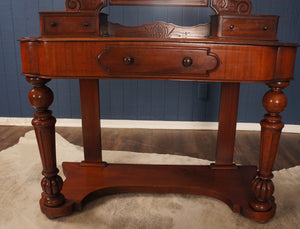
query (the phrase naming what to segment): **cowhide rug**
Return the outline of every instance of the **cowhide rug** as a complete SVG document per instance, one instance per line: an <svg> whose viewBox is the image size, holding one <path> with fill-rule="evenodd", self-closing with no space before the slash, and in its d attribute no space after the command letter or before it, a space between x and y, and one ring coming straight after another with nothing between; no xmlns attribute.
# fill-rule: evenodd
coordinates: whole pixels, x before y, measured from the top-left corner
<svg viewBox="0 0 300 229"><path fill-rule="evenodd" d="M277 212L274 218L266 224L260 224L233 213L229 207L221 201L201 196L169 194L125 194L103 197L88 204L82 212L78 212L70 216L51 220L44 216L39 209L41 171L41 165L38 150L35 139L34 132L30 131L20 139L18 144L1 152L0 153L0 228L8 229L13 228L61 229L66 228L74 229L79 228L124 229L185 229L202 228L209 229L213 228L232 229L236 228L251 229L255 228L286 229L300 228L300 166L292 168L274 172L275 196L277 203ZM103 157L105 161L113 163L140 163L163 164L209 164L209 161L181 156L111 151L104 151ZM71 144L57 134L57 153L58 165L60 166L62 161L81 161L83 157L82 148Z"/></svg>

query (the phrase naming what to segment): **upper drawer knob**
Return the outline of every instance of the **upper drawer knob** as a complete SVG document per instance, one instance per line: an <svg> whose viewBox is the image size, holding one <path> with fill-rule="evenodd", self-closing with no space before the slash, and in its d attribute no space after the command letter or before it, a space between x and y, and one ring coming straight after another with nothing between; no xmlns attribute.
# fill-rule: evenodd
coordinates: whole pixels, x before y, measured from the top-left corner
<svg viewBox="0 0 300 229"><path fill-rule="evenodd" d="M193 63L193 59L190 57L184 57L183 61L182 62L182 63L184 67L188 67L192 65Z"/></svg>
<svg viewBox="0 0 300 229"><path fill-rule="evenodd" d="M49 24L53 27L56 27L57 25L57 23L56 22L52 22Z"/></svg>
<svg viewBox="0 0 300 229"><path fill-rule="evenodd" d="M265 31L266 31L270 28L268 26L264 26L263 29Z"/></svg>
<svg viewBox="0 0 300 229"><path fill-rule="evenodd" d="M131 56L127 56L123 57L123 63L126 65L132 65L134 62L134 58Z"/></svg>
<svg viewBox="0 0 300 229"><path fill-rule="evenodd" d="M88 27L90 24L87 22L86 21L83 25L84 27Z"/></svg>

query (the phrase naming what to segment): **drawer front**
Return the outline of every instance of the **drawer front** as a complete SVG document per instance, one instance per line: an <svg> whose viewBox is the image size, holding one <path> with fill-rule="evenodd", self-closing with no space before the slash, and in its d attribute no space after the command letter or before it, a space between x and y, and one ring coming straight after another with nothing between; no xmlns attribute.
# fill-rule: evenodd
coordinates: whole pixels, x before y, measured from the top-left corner
<svg viewBox="0 0 300 229"><path fill-rule="evenodd" d="M138 47L110 46L98 55L98 61L101 67L107 71L107 73L119 75L126 74L161 75L196 74L200 76L209 76L209 73L217 69L219 65L219 60L218 56L210 51L210 48L189 48L185 47L181 48L169 47L151 47L145 46Z"/></svg>
<svg viewBox="0 0 300 229"><path fill-rule="evenodd" d="M44 35L95 35L99 34L99 28L97 28L97 20L96 16L93 15L89 16L73 16L67 15L69 16L57 15L59 16L51 15L41 15L41 34Z"/></svg>
<svg viewBox="0 0 300 229"><path fill-rule="evenodd" d="M223 24L223 36L239 37L243 37L248 38L246 37L254 38L258 39L259 38L275 40L276 38L277 28L277 24L275 20L271 19L267 19L261 18L263 19L224 19Z"/></svg>
<svg viewBox="0 0 300 229"><path fill-rule="evenodd" d="M278 16L266 15L268 16L254 15L212 15L211 18L211 37L232 38L240 39L257 40L276 40L277 38Z"/></svg>

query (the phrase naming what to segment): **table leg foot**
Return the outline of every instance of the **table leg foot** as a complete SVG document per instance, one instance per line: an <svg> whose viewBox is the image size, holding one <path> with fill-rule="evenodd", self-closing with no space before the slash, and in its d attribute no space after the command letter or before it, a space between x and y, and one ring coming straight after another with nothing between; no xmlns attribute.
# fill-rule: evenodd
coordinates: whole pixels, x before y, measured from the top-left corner
<svg viewBox="0 0 300 229"><path fill-rule="evenodd" d="M62 204L58 206L52 207L46 205L47 201L47 198L45 193L42 193L42 197L40 200L40 208L43 213L50 219L54 219L60 217L66 216L72 214L74 210L74 203L70 201L66 200Z"/></svg>
<svg viewBox="0 0 300 229"><path fill-rule="evenodd" d="M272 201L271 208L267 211L261 212L263 211L258 211L254 210L250 205L248 213L247 211L241 212L245 217L250 219L251 220L261 223L266 223L273 218L276 212L276 205L274 201Z"/></svg>

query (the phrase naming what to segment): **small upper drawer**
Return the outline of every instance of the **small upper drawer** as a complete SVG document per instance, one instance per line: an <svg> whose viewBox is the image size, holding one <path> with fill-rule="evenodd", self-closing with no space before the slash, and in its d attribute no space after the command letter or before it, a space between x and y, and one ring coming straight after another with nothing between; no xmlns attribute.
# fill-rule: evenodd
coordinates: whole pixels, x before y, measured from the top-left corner
<svg viewBox="0 0 300 229"><path fill-rule="evenodd" d="M99 17L97 14L93 13L56 12L55 13L47 12L40 12L41 35L45 36L50 35L66 35L64 36L70 35L74 36L95 35L99 35Z"/></svg>
<svg viewBox="0 0 300 229"><path fill-rule="evenodd" d="M99 63L107 72L109 74L123 75L124 74L159 75L195 74L198 76L209 76L209 73L217 69L219 65L219 59L217 55L211 52L209 48L181 47L158 47L140 46L136 47L126 46L109 46L99 54L98 59Z"/></svg>
<svg viewBox="0 0 300 229"><path fill-rule="evenodd" d="M213 16L212 15L211 34L213 36L224 38L234 38L245 39L266 40L276 40L277 38L278 16L268 16L252 15L248 16L234 15L217 15Z"/></svg>

